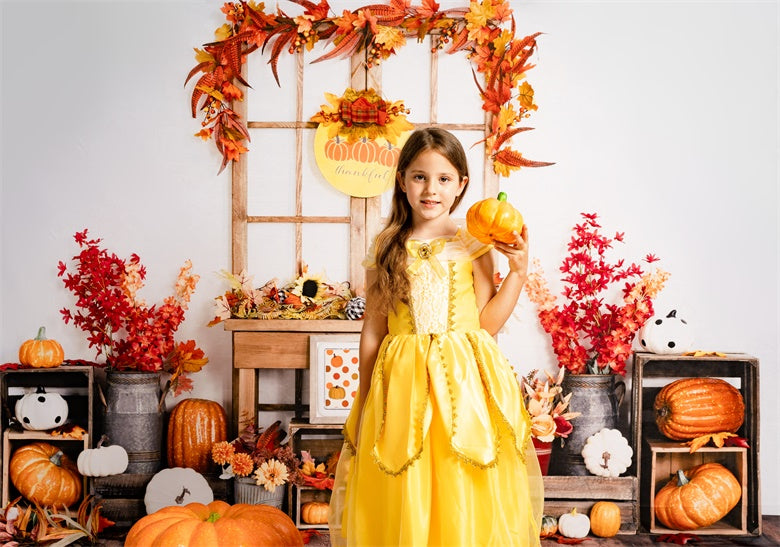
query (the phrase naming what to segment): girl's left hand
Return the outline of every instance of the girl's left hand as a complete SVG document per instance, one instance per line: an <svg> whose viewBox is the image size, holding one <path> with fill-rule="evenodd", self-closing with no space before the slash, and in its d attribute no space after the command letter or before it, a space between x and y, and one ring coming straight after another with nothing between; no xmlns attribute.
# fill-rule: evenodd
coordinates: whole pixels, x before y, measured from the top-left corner
<svg viewBox="0 0 780 547"><path fill-rule="evenodd" d="M518 273L523 277L527 276L528 262L528 232L527 227L525 224L522 229L521 233L513 232L516 240L510 244L494 241L494 248L507 257L510 272Z"/></svg>

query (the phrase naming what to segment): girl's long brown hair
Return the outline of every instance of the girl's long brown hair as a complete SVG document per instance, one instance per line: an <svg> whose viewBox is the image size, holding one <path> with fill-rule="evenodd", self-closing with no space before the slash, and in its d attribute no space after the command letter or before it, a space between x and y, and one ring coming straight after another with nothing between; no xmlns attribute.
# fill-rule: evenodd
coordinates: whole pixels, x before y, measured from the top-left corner
<svg viewBox="0 0 780 547"><path fill-rule="evenodd" d="M437 128L427 128L414 131L401 150L392 200L390 216L386 226L378 235L375 242L376 281L369 289L376 303L376 311L388 314L397 301L409 303L410 282L406 272L407 262L407 253L405 244L412 230L412 218L410 205L400 183L409 164L423 151L434 150L444 156L458 171L460 181L469 176L466 154L460 141L450 132ZM450 209L450 213L460 204L468 183L466 178L466 185L456 199Z"/></svg>

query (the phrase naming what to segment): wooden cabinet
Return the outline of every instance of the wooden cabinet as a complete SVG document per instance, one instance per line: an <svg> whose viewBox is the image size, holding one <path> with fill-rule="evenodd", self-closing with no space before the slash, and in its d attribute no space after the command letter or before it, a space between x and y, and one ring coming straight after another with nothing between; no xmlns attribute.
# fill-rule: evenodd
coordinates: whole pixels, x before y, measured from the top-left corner
<svg viewBox="0 0 780 547"><path fill-rule="evenodd" d="M721 521L712 526L695 530L696 535L761 535L759 452L759 388L758 359L744 354L729 354L724 357L711 356L697 357L636 352L633 363L633 419L634 436L638 440L636 449L637 472L640 483L640 517L642 528L651 533L669 532L656 522L653 508L655 493L670 480L678 467L686 468L704 462L717 461L732 470L743 488L742 498L736 508ZM712 377L724 379L739 389L745 403L745 421L736 434L747 439L750 449L706 447L691 455L685 443L673 442L663 436L656 425L653 405L657 394L666 385L677 379L690 377Z"/></svg>
<svg viewBox="0 0 780 547"><path fill-rule="evenodd" d="M8 370L0 373L0 429L2 433L2 506L20 495L9 479L9 462L14 451L21 446L36 441L43 441L58 447L75 463L79 453L83 450L91 447L93 435L94 389L94 368L89 366L63 366L54 368ZM60 393L68 404L68 422L79 426L86 431L82 439L74 439L61 436L52 436L49 431L27 431L16 425L12 426L15 405L25 392L35 389L42 385L50 393ZM84 493L89 492L88 478L84 478Z"/></svg>

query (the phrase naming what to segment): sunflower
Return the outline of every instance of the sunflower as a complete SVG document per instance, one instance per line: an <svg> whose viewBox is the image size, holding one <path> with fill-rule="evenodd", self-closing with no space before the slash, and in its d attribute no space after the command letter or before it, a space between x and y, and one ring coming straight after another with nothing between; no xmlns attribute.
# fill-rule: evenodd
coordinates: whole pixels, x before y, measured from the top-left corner
<svg viewBox="0 0 780 547"><path fill-rule="evenodd" d="M303 303L318 303L327 294L328 286L323 276L305 272L294 281L294 286L290 292L300 298Z"/></svg>

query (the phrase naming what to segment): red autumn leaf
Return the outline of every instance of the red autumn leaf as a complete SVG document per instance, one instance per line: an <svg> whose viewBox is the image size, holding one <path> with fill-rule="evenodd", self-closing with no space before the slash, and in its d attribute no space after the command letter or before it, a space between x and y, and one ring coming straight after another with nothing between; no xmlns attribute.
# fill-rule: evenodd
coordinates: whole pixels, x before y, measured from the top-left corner
<svg viewBox="0 0 780 547"><path fill-rule="evenodd" d="M314 529L309 529L305 530L299 530L302 540L304 544L309 544L313 536L320 536L321 534L320 532Z"/></svg>
<svg viewBox="0 0 780 547"><path fill-rule="evenodd" d="M735 436L733 437L729 437L724 440L724 445L727 446L750 448L750 446L747 441L747 439L742 437Z"/></svg>
<svg viewBox="0 0 780 547"><path fill-rule="evenodd" d="M98 534L110 527L115 525L116 523L105 517L100 515L98 519L98 528L97 532Z"/></svg>
<svg viewBox="0 0 780 547"><path fill-rule="evenodd" d="M674 534L663 534L655 538L655 542L659 542L672 543L680 545L684 545L690 542L696 542L700 541L700 537L694 534L682 533L678 533Z"/></svg>
<svg viewBox="0 0 780 547"><path fill-rule="evenodd" d="M555 539L558 544L579 544L589 538L571 538L558 534L554 534L549 538Z"/></svg>

